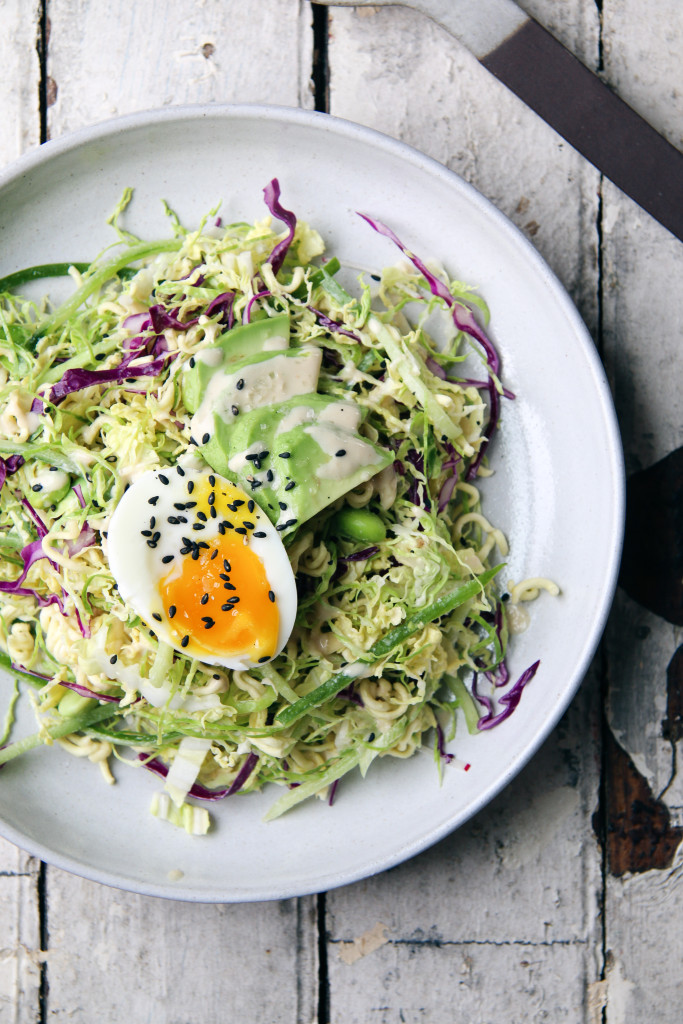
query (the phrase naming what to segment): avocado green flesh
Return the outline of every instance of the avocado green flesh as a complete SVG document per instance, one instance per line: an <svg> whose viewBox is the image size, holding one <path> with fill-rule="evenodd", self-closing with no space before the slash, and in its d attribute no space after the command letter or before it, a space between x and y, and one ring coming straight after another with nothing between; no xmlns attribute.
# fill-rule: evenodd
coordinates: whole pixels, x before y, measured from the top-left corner
<svg viewBox="0 0 683 1024"><path fill-rule="evenodd" d="M353 488L365 482L393 461L393 454L373 444L354 431L328 420L329 433L335 440L339 451L353 451L355 456L346 472L344 458L322 449L315 439L315 433L331 406L340 405L339 399L317 394L308 394L246 413L229 424L214 416L215 430L209 442L200 448L200 453L214 470L250 493L275 525L279 527L283 537ZM280 429L284 421L299 410L303 421L286 430ZM261 452L269 454L256 460L244 457ZM339 458L339 476L334 473Z"/></svg>
<svg viewBox="0 0 683 1024"><path fill-rule="evenodd" d="M272 345L279 340L283 342L279 350L285 349L289 346L290 324L290 316L286 313L233 328L223 334L215 345L207 347L194 361L194 365L184 373L182 388L184 404L190 413L194 414L200 406L202 397L212 376L219 369L225 373L226 369L231 372L240 366L256 362L258 357L265 359L270 357L273 353Z"/></svg>

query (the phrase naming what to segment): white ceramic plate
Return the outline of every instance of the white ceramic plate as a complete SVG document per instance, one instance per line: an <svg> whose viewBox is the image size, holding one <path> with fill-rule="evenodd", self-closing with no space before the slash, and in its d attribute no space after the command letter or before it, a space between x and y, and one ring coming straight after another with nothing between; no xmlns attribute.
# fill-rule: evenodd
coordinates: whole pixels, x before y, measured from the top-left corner
<svg viewBox="0 0 683 1024"><path fill-rule="evenodd" d="M127 185L136 189L127 222L145 238L169 233L160 200L165 197L189 226L222 199L224 218L249 220L265 215L261 189L274 175L280 179L283 205L321 230L331 252L356 264L380 268L399 256L390 242L374 233L355 213L359 209L385 222L422 257L439 257L453 275L478 286L492 310L492 333L502 356L505 382L519 397L505 404L505 421L494 451L495 476L486 484L485 512L508 532L512 547L509 576L548 575L561 584L561 598L542 597L531 609L532 626L513 641L509 662L514 677L538 657L542 665L513 716L493 731L469 738L464 727L454 750L472 769L447 768L440 786L430 752L407 761L383 759L365 779L345 778L332 808L315 799L268 825L260 819L279 791L229 800L211 809L217 825L207 838L191 838L147 813L156 780L147 773L116 766L117 785L107 788L96 768L55 749L39 749L5 766L0 776L0 833L49 862L92 879L146 894L201 901L249 901L320 891L365 877L414 855L459 826L504 787L533 754L561 716L583 676L602 632L614 589L622 535L623 475L620 443L610 395L594 345L566 293L529 243L502 214L453 173L408 147L372 131L324 115L283 108L244 106L170 109L136 115L80 132L29 153L0 177L0 275L37 263L92 258L113 236L105 221ZM33 731L32 713L24 701L16 734Z"/></svg>

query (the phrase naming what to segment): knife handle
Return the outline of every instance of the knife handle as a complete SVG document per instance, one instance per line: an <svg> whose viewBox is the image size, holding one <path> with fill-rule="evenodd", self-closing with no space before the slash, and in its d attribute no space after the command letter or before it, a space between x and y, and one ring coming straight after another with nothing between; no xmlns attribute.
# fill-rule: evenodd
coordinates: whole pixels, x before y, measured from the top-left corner
<svg viewBox="0 0 683 1024"><path fill-rule="evenodd" d="M680 239L683 240L683 155L564 47L536 21L528 19L519 29L481 59L481 63L556 130L588 160Z"/></svg>

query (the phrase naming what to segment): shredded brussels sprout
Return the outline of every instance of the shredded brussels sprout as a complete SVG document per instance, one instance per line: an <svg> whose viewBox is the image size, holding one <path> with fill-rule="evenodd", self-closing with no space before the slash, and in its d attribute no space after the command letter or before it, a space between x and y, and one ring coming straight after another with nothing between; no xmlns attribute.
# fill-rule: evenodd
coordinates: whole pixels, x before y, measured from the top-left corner
<svg viewBox="0 0 683 1024"><path fill-rule="evenodd" d="M491 411L505 393L481 335L461 325L488 323L487 306L468 287L415 260L387 266L379 277L360 275L350 294L338 278L339 262L323 259L324 244L317 231L280 207L277 181L264 189L271 217L223 226L214 214L196 231L185 230L172 215L172 238L148 244L117 226L129 197L128 192L111 220L119 234L118 245L85 270L71 267L76 293L56 310L4 291L0 299L0 638L4 667L34 687L39 731L0 750L0 764L40 743L75 734L90 738L89 752L166 773L190 737L206 741L175 803L154 797L154 813L196 832L206 832L208 819L182 803L184 795L213 798L256 790L271 782L288 788L269 818L311 795L327 796L338 779L358 766L364 775L376 756L410 757L430 734L436 760L444 758L443 741L453 739L459 707L472 730L491 713L470 682L491 693L505 683L506 616L490 567L507 555L506 539L482 516L476 480L493 427ZM274 661L246 672L215 669L164 645L120 596L106 556L108 522L126 487L147 470L173 466L192 446L181 381L189 361L236 326L286 313L290 317L292 347L315 346L323 351L318 393L358 404L362 414L361 435L394 456L386 468L294 529L285 539L299 594L296 624L284 650ZM426 328L438 317L446 340L437 346ZM473 382L464 363L474 355L484 366Z"/></svg>

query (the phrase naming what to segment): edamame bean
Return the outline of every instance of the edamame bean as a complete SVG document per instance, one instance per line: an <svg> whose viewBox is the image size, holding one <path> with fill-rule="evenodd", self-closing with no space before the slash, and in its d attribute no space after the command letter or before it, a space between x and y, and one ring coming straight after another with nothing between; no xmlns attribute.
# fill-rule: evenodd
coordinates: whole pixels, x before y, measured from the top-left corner
<svg viewBox="0 0 683 1024"><path fill-rule="evenodd" d="M334 516L332 521L333 529L345 537L354 540L371 543L377 543L386 539L386 528L381 518L376 514L364 508L358 509L346 507Z"/></svg>

